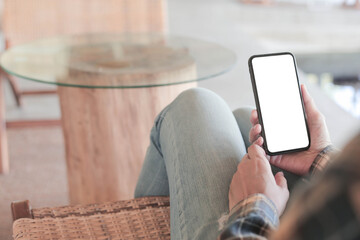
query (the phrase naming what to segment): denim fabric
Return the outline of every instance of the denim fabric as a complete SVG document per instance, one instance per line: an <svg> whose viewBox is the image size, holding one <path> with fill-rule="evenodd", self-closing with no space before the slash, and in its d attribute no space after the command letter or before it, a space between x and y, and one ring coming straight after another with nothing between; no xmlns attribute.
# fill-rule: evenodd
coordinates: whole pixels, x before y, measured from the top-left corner
<svg viewBox="0 0 360 240"><path fill-rule="evenodd" d="M251 109L247 108L238 109L233 113L221 98L211 91L195 87L182 93L156 117L150 136L150 143L135 192L135 197L165 195L170 196L171 234L172 239L215 239L219 233L218 226L218 219L223 213L228 211L228 194L230 183L240 161L244 155L249 144L248 135L251 125L249 120Z"/></svg>

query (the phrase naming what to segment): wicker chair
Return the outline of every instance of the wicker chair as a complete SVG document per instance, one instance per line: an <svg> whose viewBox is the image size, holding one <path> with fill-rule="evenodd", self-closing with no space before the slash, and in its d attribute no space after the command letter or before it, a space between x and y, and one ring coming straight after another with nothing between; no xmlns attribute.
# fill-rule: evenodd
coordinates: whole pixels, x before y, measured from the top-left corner
<svg viewBox="0 0 360 240"><path fill-rule="evenodd" d="M14 221L13 226L13 236L15 240L34 239L40 239L44 240L51 239L141 239L170 239L170 208L169 197L145 197L136 199L98 204L81 205L47 208L31 209L28 201L16 202L12 203L11 207Z"/></svg>

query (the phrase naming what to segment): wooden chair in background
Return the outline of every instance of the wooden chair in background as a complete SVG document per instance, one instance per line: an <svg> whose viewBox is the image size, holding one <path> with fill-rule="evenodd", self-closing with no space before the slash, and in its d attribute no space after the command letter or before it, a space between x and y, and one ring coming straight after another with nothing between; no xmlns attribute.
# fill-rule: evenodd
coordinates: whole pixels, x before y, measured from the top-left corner
<svg viewBox="0 0 360 240"><path fill-rule="evenodd" d="M135 33L142 32L155 32L160 33L164 32L166 28L165 13L165 0L109 0L105 1L101 0L63 0L59 1L55 0L4 0L3 13L3 29L6 48L43 38L62 35L90 33L129 32ZM5 107L3 94L0 94L0 173L5 173L9 171L9 167L7 147L6 127L19 127L53 125L60 125L60 120L48 120L14 121L5 123ZM20 106L22 97L28 95L50 94L57 93L56 88L50 89L41 89L21 90L18 85L16 79L2 70L0 82L0 91L2 91L2 85L4 79L8 80L15 98L18 106Z"/></svg>

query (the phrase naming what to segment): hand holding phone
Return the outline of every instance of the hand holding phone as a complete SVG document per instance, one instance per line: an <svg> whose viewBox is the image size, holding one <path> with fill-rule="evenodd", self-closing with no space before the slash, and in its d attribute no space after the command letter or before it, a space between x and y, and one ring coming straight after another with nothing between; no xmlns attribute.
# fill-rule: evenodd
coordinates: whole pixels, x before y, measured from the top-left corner
<svg viewBox="0 0 360 240"><path fill-rule="evenodd" d="M302 100L295 60L294 56L290 53L273 53L275 54L254 55L249 60L249 67L252 83L258 114L259 122L262 128L262 136L264 139L264 146L265 150L268 155L275 155L306 150L310 147L310 139L306 117Z"/></svg>
<svg viewBox="0 0 360 240"><path fill-rule="evenodd" d="M311 144L309 148L305 151L269 156L270 163L285 170L289 171L296 174L301 175L307 174L312 163L318 153L331 143L324 117L318 110L315 105L314 102L306 89L304 85L301 85L301 91L306 115L307 119L308 127L311 139ZM252 127L249 134L249 138L250 142L256 141L263 130L259 122L258 113L254 109L251 115L251 119ZM284 114L286 111L284 108Z"/></svg>

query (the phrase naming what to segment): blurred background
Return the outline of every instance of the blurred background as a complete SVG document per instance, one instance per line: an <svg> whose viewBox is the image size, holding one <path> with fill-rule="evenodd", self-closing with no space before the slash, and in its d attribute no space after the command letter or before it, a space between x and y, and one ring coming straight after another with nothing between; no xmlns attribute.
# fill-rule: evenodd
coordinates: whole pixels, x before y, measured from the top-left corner
<svg viewBox="0 0 360 240"><path fill-rule="evenodd" d="M238 62L231 71L218 77L199 82L199 86L213 91L222 96L232 109L242 106L255 106L253 96L247 62L248 58L254 54L289 51L295 55L300 72L300 81L306 85L320 110L325 115L333 143L340 149L359 129L360 107L360 67L360 8L358 1L326 0L243 0L167 0L167 32L176 35L192 37L221 44L237 53ZM34 207L68 205L66 178L66 170L61 127L42 127L40 128L18 128L8 130L9 151L11 162L11 172L7 175L0 175L0 239L11 239L11 225L10 202L16 200L30 199ZM9 86L5 84L6 111L7 119L58 118L60 113L57 96L27 97L24 101L24 106L19 109L10 93ZM23 88L33 88L37 84L22 79L19 83Z"/></svg>

